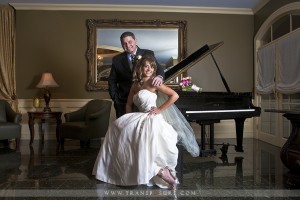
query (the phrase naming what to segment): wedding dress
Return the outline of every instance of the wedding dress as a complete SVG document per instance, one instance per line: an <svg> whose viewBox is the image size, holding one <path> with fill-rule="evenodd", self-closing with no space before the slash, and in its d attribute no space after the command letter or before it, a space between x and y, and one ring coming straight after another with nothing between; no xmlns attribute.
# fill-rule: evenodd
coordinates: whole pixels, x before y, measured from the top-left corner
<svg viewBox="0 0 300 200"><path fill-rule="evenodd" d="M178 150L176 146L177 140L177 134L173 128L163 118L161 114L155 115L149 115L148 112L152 106L156 106L157 94L142 88L133 98L133 102L138 108L140 112L129 113L124 115L111 123L107 132L94 166L93 173L97 179L111 184L127 186L132 185L148 184L149 185L155 184L161 187L167 187L168 185L161 180L158 176L156 176L160 169L167 166L174 171L177 164Z"/></svg>

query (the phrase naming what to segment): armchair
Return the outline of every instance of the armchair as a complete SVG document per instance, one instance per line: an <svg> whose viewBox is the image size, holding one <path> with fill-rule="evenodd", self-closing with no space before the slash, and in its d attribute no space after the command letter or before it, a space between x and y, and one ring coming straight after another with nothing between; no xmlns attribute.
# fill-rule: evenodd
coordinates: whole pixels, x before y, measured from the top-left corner
<svg viewBox="0 0 300 200"><path fill-rule="evenodd" d="M95 99L90 101L84 106L78 110L73 112L63 114L66 122L60 125L59 130L59 134L61 149L64 150L64 144L65 138L72 139L76 139L80 140L80 146L82 147L89 146L90 139L94 139L104 137L107 131L109 123L111 107L112 102L108 100Z"/></svg>
<svg viewBox="0 0 300 200"><path fill-rule="evenodd" d="M0 140L4 140L11 139L15 138L16 146L16 150L19 151L20 143L21 131L21 127L20 123L22 118L22 115L21 114L14 111L6 100L0 99Z"/></svg>

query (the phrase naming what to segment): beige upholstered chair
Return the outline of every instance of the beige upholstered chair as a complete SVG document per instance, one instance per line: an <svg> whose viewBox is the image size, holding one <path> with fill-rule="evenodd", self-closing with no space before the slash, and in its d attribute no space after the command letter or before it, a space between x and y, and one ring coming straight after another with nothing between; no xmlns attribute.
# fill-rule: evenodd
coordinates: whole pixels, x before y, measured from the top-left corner
<svg viewBox="0 0 300 200"><path fill-rule="evenodd" d="M89 146L90 139L94 139L104 137L107 131L109 123L111 107L112 101L106 100L95 99L90 101L84 106L78 110L70 113L65 113L64 115L66 122L60 125L59 132L60 141L60 145L62 150L64 149L64 142L66 138L72 139L76 139L80 140L81 147Z"/></svg>

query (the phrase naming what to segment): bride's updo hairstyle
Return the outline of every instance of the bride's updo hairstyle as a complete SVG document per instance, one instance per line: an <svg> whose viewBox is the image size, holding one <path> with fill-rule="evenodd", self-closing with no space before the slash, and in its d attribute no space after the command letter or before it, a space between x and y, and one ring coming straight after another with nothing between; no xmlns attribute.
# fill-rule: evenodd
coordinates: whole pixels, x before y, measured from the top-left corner
<svg viewBox="0 0 300 200"><path fill-rule="evenodd" d="M156 74L157 67L155 57L149 54L144 54L141 59L136 63L135 69L133 75L133 82L136 82L140 84L141 86L142 82L142 79L143 67L146 63L147 61L149 62L151 67L154 68L153 76L157 75Z"/></svg>

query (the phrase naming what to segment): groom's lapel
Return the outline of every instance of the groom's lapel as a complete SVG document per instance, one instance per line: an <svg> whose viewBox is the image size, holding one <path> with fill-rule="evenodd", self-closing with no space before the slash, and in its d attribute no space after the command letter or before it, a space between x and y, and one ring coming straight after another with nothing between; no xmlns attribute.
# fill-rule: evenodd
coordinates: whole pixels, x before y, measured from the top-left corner
<svg viewBox="0 0 300 200"><path fill-rule="evenodd" d="M144 52L145 51L141 49L139 48L138 47L136 54L136 55L140 55L143 56Z"/></svg>
<svg viewBox="0 0 300 200"><path fill-rule="evenodd" d="M129 62L127 57L127 53L125 52L123 53L122 54L122 59L121 57L122 61L121 59L122 64L124 67L124 71L129 71L127 70L131 71L130 68Z"/></svg>

